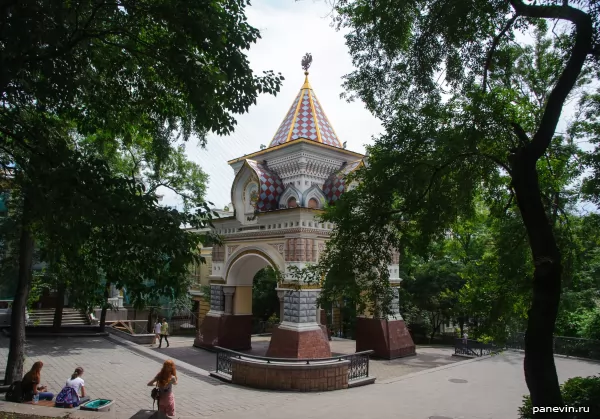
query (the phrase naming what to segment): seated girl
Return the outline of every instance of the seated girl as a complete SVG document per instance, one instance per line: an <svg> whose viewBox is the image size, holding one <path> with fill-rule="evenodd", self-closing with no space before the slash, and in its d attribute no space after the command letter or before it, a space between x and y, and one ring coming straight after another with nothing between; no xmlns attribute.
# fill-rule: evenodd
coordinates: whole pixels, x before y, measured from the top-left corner
<svg viewBox="0 0 600 419"><path fill-rule="evenodd" d="M74 389L77 393L80 399L80 405L90 400L90 397L86 395L86 389L85 391L84 381L82 377L84 371L82 367L77 367L74 372L71 376L71 378L66 381L66 387L70 387Z"/></svg>
<svg viewBox="0 0 600 419"><path fill-rule="evenodd" d="M39 400L53 400L54 396L53 393L47 392L47 386L40 386L41 378L41 370L44 364L40 361L36 361L33 365L30 371L26 373L22 380L22 384L23 401L25 402L32 401L35 395L38 395Z"/></svg>

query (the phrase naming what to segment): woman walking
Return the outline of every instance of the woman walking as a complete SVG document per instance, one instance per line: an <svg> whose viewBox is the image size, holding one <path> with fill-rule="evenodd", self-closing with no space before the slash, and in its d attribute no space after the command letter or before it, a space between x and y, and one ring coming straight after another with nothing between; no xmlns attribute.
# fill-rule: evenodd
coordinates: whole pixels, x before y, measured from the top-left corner
<svg viewBox="0 0 600 419"><path fill-rule="evenodd" d="M161 370L148 384L148 386L155 386L159 389L158 410L168 416L175 417L175 401L172 386L177 384L176 366L172 360L165 361Z"/></svg>
<svg viewBox="0 0 600 419"><path fill-rule="evenodd" d="M157 343L158 342L160 338L162 325L158 317L154 326L154 331L155 337L153 343L153 345Z"/></svg>
<svg viewBox="0 0 600 419"><path fill-rule="evenodd" d="M170 345L169 344L168 338L169 332L169 326L164 317L162 320L160 335L160 339L158 348L161 348L162 344L163 336L165 340L167 345L167 349Z"/></svg>
<svg viewBox="0 0 600 419"><path fill-rule="evenodd" d="M43 361L36 361L33 365L30 371L25 374L22 380L22 386L23 402L31 401L37 396L37 400L53 400L54 396L53 393L47 392L47 386L40 386L41 378L41 372L43 365Z"/></svg>

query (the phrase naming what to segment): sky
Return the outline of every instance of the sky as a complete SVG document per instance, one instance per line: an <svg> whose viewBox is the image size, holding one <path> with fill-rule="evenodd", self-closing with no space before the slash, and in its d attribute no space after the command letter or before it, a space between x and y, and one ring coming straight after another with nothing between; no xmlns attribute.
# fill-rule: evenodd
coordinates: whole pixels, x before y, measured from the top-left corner
<svg viewBox="0 0 600 419"><path fill-rule="evenodd" d="M227 161L258 151L262 145L268 146L304 81L301 59L308 51L313 57L309 78L312 87L341 142L346 142L349 150L365 153L365 144L372 144L373 138L382 132L381 123L368 112L360 101L349 103L341 99L343 76L354 70L346 46L343 32L335 30L331 25L330 8L327 0L254 0L246 12L249 22L261 32L261 38L247 53L252 70L257 74L269 69L286 77L280 91L276 96L262 94L246 114L236 116L237 122L234 134L226 136L208 135L206 148L199 147L197 139L191 138L185 146L189 159L199 164L209 176L208 189L206 199L220 210L231 202L231 190L234 174ZM575 108L574 103L566 103L557 132L564 131L567 121L573 116ZM180 201L174 193L163 188L163 205L180 207ZM530 35L522 34L522 40L531 39Z"/></svg>
<svg viewBox="0 0 600 419"><path fill-rule="evenodd" d="M280 72L285 77L280 93L275 96L262 95L246 114L237 116L237 125L234 133L228 136L209 135L206 148L199 147L197 139L190 139L186 147L188 158L200 165L209 176L207 199L220 209L231 202L231 185L233 181L233 171L226 161L260 150L261 143L267 147L305 80L300 60L308 51L313 57L309 78L312 87L341 142L346 141L348 150L364 153L366 144L372 143L372 136L381 133L381 125L365 108L361 102L348 103L341 99L343 76L351 72L353 68L342 33L330 26L331 18L327 16L330 10L325 1L263 0L254 0L246 12L249 22L260 31L262 37L247 53L253 71L260 75L265 70ZM165 194L161 204L171 206L180 206L177 197L168 191L160 191Z"/></svg>

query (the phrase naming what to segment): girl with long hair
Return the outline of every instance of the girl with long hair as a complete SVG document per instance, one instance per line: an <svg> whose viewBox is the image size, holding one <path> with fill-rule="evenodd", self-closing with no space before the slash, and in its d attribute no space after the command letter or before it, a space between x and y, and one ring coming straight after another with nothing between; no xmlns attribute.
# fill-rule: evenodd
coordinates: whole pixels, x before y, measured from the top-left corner
<svg viewBox="0 0 600 419"><path fill-rule="evenodd" d="M53 400L54 396L52 392L47 392L47 386L40 386L41 378L41 372L43 365L43 361L36 361L33 365L29 372L25 374L22 380L23 401L32 401L35 395L39 395L39 400Z"/></svg>
<svg viewBox="0 0 600 419"><path fill-rule="evenodd" d="M177 384L176 366L172 360L165 361L161 370L148 384L148 386L155 386L159 389L158 410L168 416L175 416L175 401L172 386Z"/></svg>
<svg viewBox="0 0 600 419"><path fill-rule="evenodd" d="M79 397L80 405L90 400L90 396L86 396L85 384L82 377L85 370L81 367L77 367L71 376L71 378L66 381L65 387L70 387L75 390Z"/></svg>

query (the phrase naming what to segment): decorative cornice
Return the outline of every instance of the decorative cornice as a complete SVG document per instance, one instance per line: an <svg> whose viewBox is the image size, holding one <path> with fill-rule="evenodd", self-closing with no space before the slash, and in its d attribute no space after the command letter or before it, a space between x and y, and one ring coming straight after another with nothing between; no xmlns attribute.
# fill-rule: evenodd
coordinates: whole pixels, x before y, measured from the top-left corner
<svg viewBox="0 0 600 419"><path fill-rule="evenodd" d="M290 141L280 145L266 148L257 152L252 153L238 158L233 159L227 162L230 165L237 162L242 161L246 159L256 159L260 156L265 154L269 154L276 150L302 143L308 144L328 150L335 150L336 152L346 154L346 155L355 157L355 159L360 158L364 158L363 154L340 148L321 143L308 139L302 138L298 138L298 139Z"/></svg>
<svg viewBox="0 0 600 419"><path fill-rule="evenodd" d="M238 233L222 234L229 240L248 238L258 238L262 237L267 238L273 238L274 236L278 236L283 237L288 234L295 234L300 233L315 234L328 237L330 234L330 230L325 230L310 228L305 228L300 227L296 228L284 228L280 229L266 230L254 231L245 233L243 232Z"/></svg>

